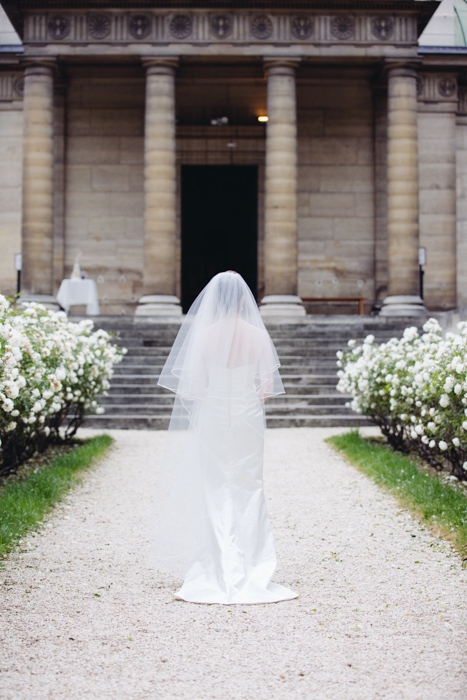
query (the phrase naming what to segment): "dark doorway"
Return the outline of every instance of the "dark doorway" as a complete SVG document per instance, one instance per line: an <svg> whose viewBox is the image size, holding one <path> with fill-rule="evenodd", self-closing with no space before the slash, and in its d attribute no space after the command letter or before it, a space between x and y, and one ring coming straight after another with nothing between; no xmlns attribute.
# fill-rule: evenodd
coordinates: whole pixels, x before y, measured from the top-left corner
<svg viewBox="0 0 467 700"><path fill-rule="evenodd" d="M182 310L186 312L198 294L216 273L230 269L237 271L243 276L256 298L257 288L257 166L188 166L182 166L181 190L182 260Z"/></svg>

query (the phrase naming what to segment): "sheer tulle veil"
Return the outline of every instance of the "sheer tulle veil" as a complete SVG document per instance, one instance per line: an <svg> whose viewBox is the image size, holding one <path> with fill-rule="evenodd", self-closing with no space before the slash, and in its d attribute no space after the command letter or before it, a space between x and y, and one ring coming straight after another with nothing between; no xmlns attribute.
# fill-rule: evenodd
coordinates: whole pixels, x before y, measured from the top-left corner
<svg viewBox="0 0 467 700"><path fill-rule="evenodd" d="M203 442L205 433L199 429L199 419L205 401L232 402L232 392L226 388L226 382L218 380L220 370L250 367L254 390L250 386L243 396L237 390L234 400L255 402L284 392L278 369L280 365L276 351L263 323L257 304L247 284L239 274L229 271L216 275L199 295L186 315L157 383L175 393L175 400L164 452L160 460L151 530L152 545L149 562L159 570L183 576L187 563L205 519L209 517L203 493L203 456L210 447Z"/></svg>

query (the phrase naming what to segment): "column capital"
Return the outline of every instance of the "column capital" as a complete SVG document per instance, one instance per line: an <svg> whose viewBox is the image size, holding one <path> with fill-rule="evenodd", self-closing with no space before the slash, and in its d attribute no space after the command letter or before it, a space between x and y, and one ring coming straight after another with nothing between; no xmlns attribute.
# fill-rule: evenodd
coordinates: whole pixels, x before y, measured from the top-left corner
<svg viewBox="0 0 467 700"><path fill-rule="evenodd" d="M147 74L175 75L176 70L179 64L179 60L178 57L172 58L173 57L154 56L149 57L143 57L142 62L143 66L146 70Z"/></svg>
<svg viewBox="0 0 467 700"><path fill-rule="evenodd" d="M55 75L58 71L58 65L55 58L41 57L26 57L20 62L24 69L26 75Z"/></svg>
<svg viewBox="0 0 467 700"><path fill-rule="evenodd" d="M392 77L410 77L415 79L417 76L417 72L421 65L421 61L417 61L416 59L412 59L404 61L398 60L392 60L388 59L385 63L383 68L384 72Z"/></svg>
<svg viewBox="0 0 467 700"><path fill-rule="evenodd" d="M301 60L300 58L290 57L282 57L278 58L274 57L265 57L263 60L264 69L268 75L290 75L294 76L300 64Z"/></svg>

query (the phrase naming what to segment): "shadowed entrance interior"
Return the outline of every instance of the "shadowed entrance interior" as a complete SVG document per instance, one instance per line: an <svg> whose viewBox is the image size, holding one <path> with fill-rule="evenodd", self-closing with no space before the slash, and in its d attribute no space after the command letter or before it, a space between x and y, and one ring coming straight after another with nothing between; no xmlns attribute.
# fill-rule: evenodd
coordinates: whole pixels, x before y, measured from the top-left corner
<svg viewBox="0 0 467 700"><path fill-rule="evenodd" d="M182 166L181 188L182 214L182 310L186 312L201 290L216 273L229 269L235 270L243 276L256 298L257 292L257 217L258 179L257 166L188 166Z"/></svg>

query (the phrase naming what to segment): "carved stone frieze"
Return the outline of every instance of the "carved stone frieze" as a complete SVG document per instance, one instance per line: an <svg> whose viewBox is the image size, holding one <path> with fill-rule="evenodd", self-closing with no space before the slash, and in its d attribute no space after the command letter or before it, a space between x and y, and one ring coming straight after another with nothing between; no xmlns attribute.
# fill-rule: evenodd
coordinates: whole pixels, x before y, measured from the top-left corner
<svg viewBox="0 0 467 700"><path fill-rule="evenodd" d="M256 38L261 40L265 40L269 38L272 34L273 30L273 25L271 19L266 15L256 15L251 18L250 29L252 36Z"/></svg>
<svg viewBox="0 0 467 700"><path fill-rule="evenodd" d="M233 23L233 19L231 15L225 14L215 14L210 17L210 30L213 36L219 39L224 39L230 36L232 32Z"/></svg>
<svg viewBox="0 0 467 700"><path fill-rule="evenodd" d="M147 38L151 32L151 18L147 15L133 15L129 17L128 28L130 34L133 38L138 40L142 40Z"/></svg>
<svg viewBox="0 0 467 700"><path fill-rule="evenodd" d="M331 23L331 32L333 36L340 40L348 40L354 36L355 28L355 22L353 17L346 15L337 15L332 18Z"/></svg>
<svg viewBox="0 0 467 700"><path fill-rule="evenodd" d="M23 73L4 71L6 72L0 71L0 102L9 102L20 99L23 99L24 93L24 82Z"/></svg>
<svg viewBox="0 0 467 700"><path fill-rule="evenodd" d="M101 40L108 37L110 33L111 29L111 16L107 14L100 14L96 13L88 16L87 25L90 36L97 40Z"/></svg>
<svg viewBox="0 0 467 700"><path fill-rule="evenodd" d="M187 11L183 10L173 11L155 8L131 11L113 9L87 12L70 8L51 13L30 10L25 17L24 44L30 46L41 45L41 50L49 43L60 43L62 52L73 51L73 46L84 43L97 45L104 40L107 48L109 42L122 48L130 43L133 52L135 42L149 40L154 46L178 43L205 46L226 41L244 51L246 46L256 46L268 56L280 45L289 46L295 42L300 43L305 55L319 53L324 44L341 46L347 42L352 45L353 56L359 47L373 46L373 56L393 56L402 45L406 56L408 50L417 55L417 16L406 14L402 17L385 13L357 11L332 14L325 11L274 10L263 12L246 9L212 10L195 7Z"/></svg>
<svg viewBox="0 0 467 700"><path fill-rule="evenodd" d="M467 85L462 85L459 87L458 106L458 114L464 117L467 117Z"/></svg>
<svg viewBox="0 0 467 700"><path fill-rule="evenodd" d="M24 78L23 74L21 74L13 78L12 85L14 94L21 99L23 99L24 95Z"/></svg>
<svg viewBox="0 0 467 700"><path fill-rule="evenodd" d="M192 17L187 14L175 14L171 19L169 23L169 28L171 35L177 39L182 40L187 38L191 35L193 27Z"/></svg>
<svg viewBox="0 0 467 700"><path fill-rule="evenodd" d="M292 19L291 28L291 32L292 36L299 40L305 40L311 37L314 28L313 21L312 17L308 16L296 16Z"/></svg>
<svg viewBox="0 0 467 700"><path fill-rule="evenodd" d="M53 15L49 17L48 24L48 30L50 37L56 40L63 40L69 35L71 26L70 17L65 15Z"/></svg>

